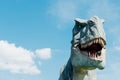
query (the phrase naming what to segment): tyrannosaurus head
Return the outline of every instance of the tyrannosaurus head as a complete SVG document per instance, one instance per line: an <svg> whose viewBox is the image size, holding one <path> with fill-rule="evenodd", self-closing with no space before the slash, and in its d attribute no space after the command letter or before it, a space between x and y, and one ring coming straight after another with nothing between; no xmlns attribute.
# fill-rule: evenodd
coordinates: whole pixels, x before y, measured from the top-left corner
<svg viewBox="0 0 120 80"><path fill-rule="evenodd" d="M71 59L72 65L75 67L91 70L90 69L100 68L98 69L103 69L105 65L105 56L106 44L106 40L105 33L103 27L103 23L104 21L96 16L93 17L88 20L84 20L77 18L75 20L75 25L73 29L73 37L72 42Z"/></svg>

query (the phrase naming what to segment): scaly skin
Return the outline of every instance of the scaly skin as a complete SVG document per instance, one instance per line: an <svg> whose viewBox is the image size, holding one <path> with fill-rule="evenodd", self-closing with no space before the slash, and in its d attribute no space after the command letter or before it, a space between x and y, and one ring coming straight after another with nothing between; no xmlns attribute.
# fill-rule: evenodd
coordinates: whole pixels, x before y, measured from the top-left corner
<svg viewBox="0 0 120 80"><path fill-rule="evenodd" d="M88 20L84 20L77 18L75 20L75 25L73 29L73 37L71 43L72 43L71 50L71 55L69 59L67 64L66 65L62 67L61 72L59 79L60 80L97 80L96 75L95 69L97 68L100 69L104 69L105 65L105 58L106 44L106 40L105 33L103 27L103 23L104 21L96 16L94 16Z"/></svg>

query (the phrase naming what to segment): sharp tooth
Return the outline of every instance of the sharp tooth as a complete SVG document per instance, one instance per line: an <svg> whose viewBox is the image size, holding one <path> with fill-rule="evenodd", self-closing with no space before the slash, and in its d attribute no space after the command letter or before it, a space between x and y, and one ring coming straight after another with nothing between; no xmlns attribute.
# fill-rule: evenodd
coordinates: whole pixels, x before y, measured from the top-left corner
<svg viewBox="0 0 120 80"><path fill-rule="evenodd" d="M96 43L96 40L94 40L94 43Z"/></svg>
<svg viewBox="0 0 120 80"><path fill-rule="evenodd" d="M92 44L95 42L91 41L91 45Z"/></svg>
<svg viewBox="0 0 120 80"><path fill-rule="evenodd" d="M102 45L102 41L101 38L99 43Z"/></svg>
<svg viewBox="0 0 120 80"><path fill-rule="evenodd" d="M93 42L94 43L96 43L95 39Z"/></svg>
<svg viewBox="0 0 120 80"><path fill-rule="evenodd" d="M96 40L94 40L94 43L96 43Z"/></svg>
<svg viewBox="0 0 120 80"><path fill-rule="evenodd" d="M102 46L103 48L104 45L103 40L102 42L101 40Z"/></svg>
<svg viewBox="0 0 120 80"><path fill-rule="evenodd" d="M98 43L98 39L96 39L96 43Z"/></svg>
<svg viewBox="0 0 120 80"><path fill-rule="evenodd" d="M104 44L102 40L103 39L98 39L100 40L99 42L103 48Z"/></svg>
<svg viewBox="0 0 120 80"><path fill-rule="evenodd" d="M100 38L98 39L98 43L101 43Z"/></svg>
<svg viewBox="0 0 120 80"><path fill-rule="evenodd" d="M89 42L88 45L89 47L91 44L91 42Z"/></svg>
<svg viewBox="0 0 120 80"><path fill-rule="evenodd" d="M92 43L92 42L91 40L88 44L89 47Z"/></svg>
<svg viewBox="0 0 120 80"><path fill-rule="evenodd" d="M95 43L97 43L97 40L95 40Z"/></svg>

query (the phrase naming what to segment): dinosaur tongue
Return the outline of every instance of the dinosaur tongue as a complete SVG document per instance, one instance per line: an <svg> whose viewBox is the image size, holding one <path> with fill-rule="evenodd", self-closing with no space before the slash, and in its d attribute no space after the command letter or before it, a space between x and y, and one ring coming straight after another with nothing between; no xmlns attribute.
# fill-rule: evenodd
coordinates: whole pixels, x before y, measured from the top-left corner
<svg viewBox="0 0 120 80"><path fill-rule="evenodd" d="M100 52L101 48L98 44L94 44L89 47L88 48L89 53L90 51L89 55L92 57L97 57L101 55L102 54L97 52Z"/></svg>
<svg viewBox="0 0 120 80"><path fill-rule="evenodd" d="M97 57L97 53L94 49L94 51L90 51L90 56L93 57Z"/></svg>
<svg viewBox="0 0 120 80"><path fill-rule="evenodd" d="M88 46L85 48L81 48L80 44L79 47L79 49L82 51L86 51L87 52L86 56L87 55L90 57L96 58L100 56L101 56L101 52L102 48L100 44L93 44L89 46Z"/></svg>
<svg viewBox="0 0 120 80"><path fill-rule="evenodd" d="M100 49L100 48L99 44L94 44L89 47L88 48L89 51L94 53L95 52L99 51Z"/></svg>

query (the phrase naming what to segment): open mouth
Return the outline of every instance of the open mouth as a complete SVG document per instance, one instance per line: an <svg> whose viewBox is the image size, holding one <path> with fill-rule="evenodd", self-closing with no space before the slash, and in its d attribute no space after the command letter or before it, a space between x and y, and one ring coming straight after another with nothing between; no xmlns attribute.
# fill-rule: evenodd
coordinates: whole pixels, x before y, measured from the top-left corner
<svg viewBox="0 0 120 80"><path fill-rule="evenodd" d="M94 39L84 44L79 44L78 46L81 51L84 51L81 53L93 59L101 59L102 49L105 48L106 43L104 39L100 38L95 38L97 39Z"/></svg>

